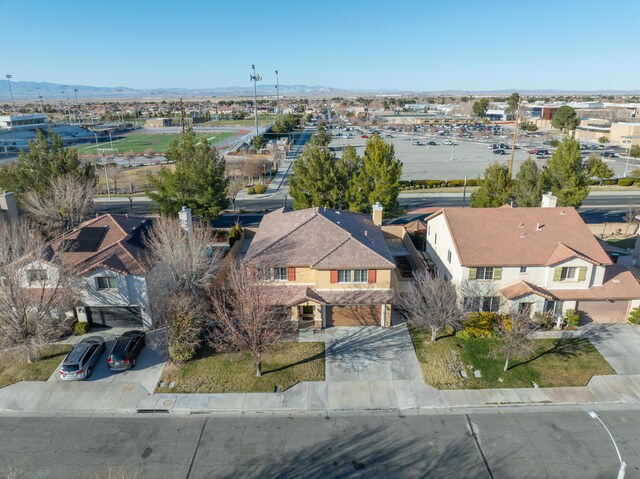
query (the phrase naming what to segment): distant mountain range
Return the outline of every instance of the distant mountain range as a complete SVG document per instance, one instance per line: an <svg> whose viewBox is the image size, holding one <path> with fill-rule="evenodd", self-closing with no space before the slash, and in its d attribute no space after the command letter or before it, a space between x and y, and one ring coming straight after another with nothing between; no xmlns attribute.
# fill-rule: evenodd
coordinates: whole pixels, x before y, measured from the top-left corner
<svg viewBox="0 0 640 479"><path fill-rule="evenodd" d="M38 100L38 96L42 95L44 101L66 99L74 99L74 89L78 89L77 94L79 99L99 98L108 99L138 98L201 97L228 97L253 96L253 86L240 87L236 86L199 89L175 88L137 89L125 87L101 87L81 85L67 85L45 82L11 81L14 100ZM425 95L506 95L515 91L527 95L569 95L573 94L590 95L639 95L640 90L627 91L621 90L593 90L589 91L569 90L536 89L525 90L519 89L482 90L472 91L460 90L426 91L393 90L389 89L373 90L344 89L321 86L297 85L280 85L280 95L301 96L378 95L400 95L404 94ZM258 96L275 96L276 85L267 84L258 84ZM8 83L0 79L0 101L10 101L10 94Z"/></svg>

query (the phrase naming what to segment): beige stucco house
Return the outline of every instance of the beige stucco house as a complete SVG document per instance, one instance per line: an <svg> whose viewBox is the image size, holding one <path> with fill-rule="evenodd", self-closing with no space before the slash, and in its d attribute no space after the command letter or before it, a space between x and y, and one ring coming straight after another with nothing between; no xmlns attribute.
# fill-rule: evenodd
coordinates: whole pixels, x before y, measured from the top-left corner
<svg viewBox="0 0 640 479"><path fill-rule="evenodd" d="M574 208L555 207L554 198L548 195L543 203L552 206L537 208L444 208L427 218L426 252L436 265L437 274L458 284L465 306L471 310L496 311L524 311L530 314L547 311L556 317L569 309L575 309L587 320L603 322L618 322L625 321L631 308L640 305L640 285L626 266L614 264Z"/></svg>
<svg viewBox="0 0 640 479"><path fill-rule="evenodd" d="M261 270L263 279L286 293L285 306L290 307L292 321L304 325L313 324L317 327L360 325L391 326L391 307L395 288L401 287L403 282L411 280L412 271L421 267L419 255L402 227L389 227L384 231L382 225L382 207L374 206L373 215L362 214L323 208L311 208L295 211L280 209L265 215L256 232L245 236L242 257L243 263Z"/></svg>

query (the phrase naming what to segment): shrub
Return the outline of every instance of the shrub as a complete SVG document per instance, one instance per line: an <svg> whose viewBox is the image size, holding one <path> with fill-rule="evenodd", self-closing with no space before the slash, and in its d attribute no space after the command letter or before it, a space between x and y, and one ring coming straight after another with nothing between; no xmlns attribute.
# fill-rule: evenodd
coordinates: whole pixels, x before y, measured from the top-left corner
<svg viewBox="0 0 640 479"><path fill-rule="evenodd" d="M446 182L446 186L449 187L457 187L464 186L464 180L456 179L452 179L454 180L449 180Z"/></svg>
<svg viewBox="0 0 640 479"><path fill-rule="evenodd" d="M640 308L636 307L631 310L629 316L628 321L633 324L640 324Z"/></svg>
<svg viewBox="0 0 640 479"><path fill-rule="evenodd" d="M74 334L77 335L83 335L88 333L90 329L90 324L87 322L76 322L74 326Z"/></svg>
<svg viewBox="0 0 640 479"><path fill-rule="evenodd" d="M587 184L591 186L595 185L599 185L600 183L600 181L596 179L591 178L587 180Z"/></svg>
<svg viewBox="0 0 640 479"><path fill-rule="evenodd" d="M236 222L232 228L231 229L229 235L229 243L230 247L233 247L234 243L241 239L242 233L243 231L241 226L239 222Z"/></svg>
<svg viewBox="0 0 640 479"><path fill-rule="evenodd" d="M564 315L565 323L568 329L569 328L576 328L579 323L580 318L579 315L575 309L569 309L565 311Z"/></svg>
<svg viewBox="0 0 640 479"><path fill-rule="evenodd" d="M457 339L466 340L464 341L471 339L472 336L466 331L464 330L459 330L461 331L457 331L455 335Z"/></svg>
<svg viewBox="0 0 640 479"><path fill-rule="evenodd" d="M483 337L488 337L492 335L499 320L504 322L505 316L494 312L474 312L468 314L468 320L464 321L463 324L464 331L472 337L478 338Z"/></svg>
<svg viewBox="0 0 640 479"><path fill-rule="evenodd" d="M618 186L631 186L635 184L636 180L635 178L622 178L617 181Z"/></svg>
<svg viewBox="0 0 640 479"><path fill-rule="evenodd" d="M256 194L256 190L254 186L250 186L252 187L247 188L247 193L248 195L252 195Z"/></svg>
<svg viewBox="0 0 640 479"><path fill-rule="evenodd" d="M611 186L616 185L618 184L618 180L612 179L614 180L607 179L602 182L603 185L607 185Z"/></svg>
<svg viewBox="0 0 640 479"><path fill-rule="evenodd" d="M540 329L551 329L554 325L552 317L551 312L545 312L541 313L536 311L533 316L532 320L536 327Z"/></svg>
<svg viewBox="0 0 640 479"><path fill-rule="evenodd" d="M260 184L253 187L256 194L261 194L265 192L266 190L266 186Z"/></svg>
<svg viewBox="0 0 640 479"><path fill-rule="evenodd" d="M402 190L403 189L411 188L413 182L405 180L400 180L399 182L399 186Z"/></svg>

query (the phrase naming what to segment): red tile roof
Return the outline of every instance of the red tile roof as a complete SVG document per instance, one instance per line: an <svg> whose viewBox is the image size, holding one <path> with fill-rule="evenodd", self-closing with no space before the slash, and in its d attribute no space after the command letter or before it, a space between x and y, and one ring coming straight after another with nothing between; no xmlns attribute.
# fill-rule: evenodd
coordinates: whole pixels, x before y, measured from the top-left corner
<svg viewBox="0 0 640 479"><path fill-rule="evenodd" d="M442 214L450 231L461 264L468 267L483 266L548 266L571 257L579 257L596 264L607 265L612 264L608 256L574 208L455 208L444 208L428 217L427 222Z"/></svg>

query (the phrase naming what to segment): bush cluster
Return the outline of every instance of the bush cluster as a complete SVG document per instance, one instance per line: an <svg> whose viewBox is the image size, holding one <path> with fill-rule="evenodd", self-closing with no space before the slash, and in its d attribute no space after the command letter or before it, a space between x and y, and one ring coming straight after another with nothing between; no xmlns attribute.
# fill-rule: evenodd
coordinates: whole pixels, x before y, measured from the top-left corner
<svg viewBox="0 0 640 479"><path fill-rule="evenodd" d="M631 310L630 313L628 320L631 324L640 324L640 308L636 307Z"/></svg>
<svg viewBox="0 0 640 479"><path fill-rule="evenodd" d="M87 322L76 322L74 326L74 334L76 335L80 335L80 336L88 333L90 329L90 324Z"/></svg>
<svg viewBox="0 0 640 479"><path fill-rule="evenodd" d="M564 315L565 323L568 328L573 328L577 327L580 319L579 315L575 309L569 309L565 311Z"/></svg>
<svg viewBox="0 0 640 479"><path fill-rule="evenodd" d="M256 194L263 194L266 190L266 186L261 184L259 184L254 186L254 190Z"/></svg>
<svg viewBox="0 0 640 479"><path fill-rule="evenodd" d="M506 329L510 329L511 319L508 315L501 314L493 312L475 312L467 314L468 319L463 322L464 335L455 335L458 337L465 336L476 338L489 337L493 335L496 329L500 324Z"/></svg>

